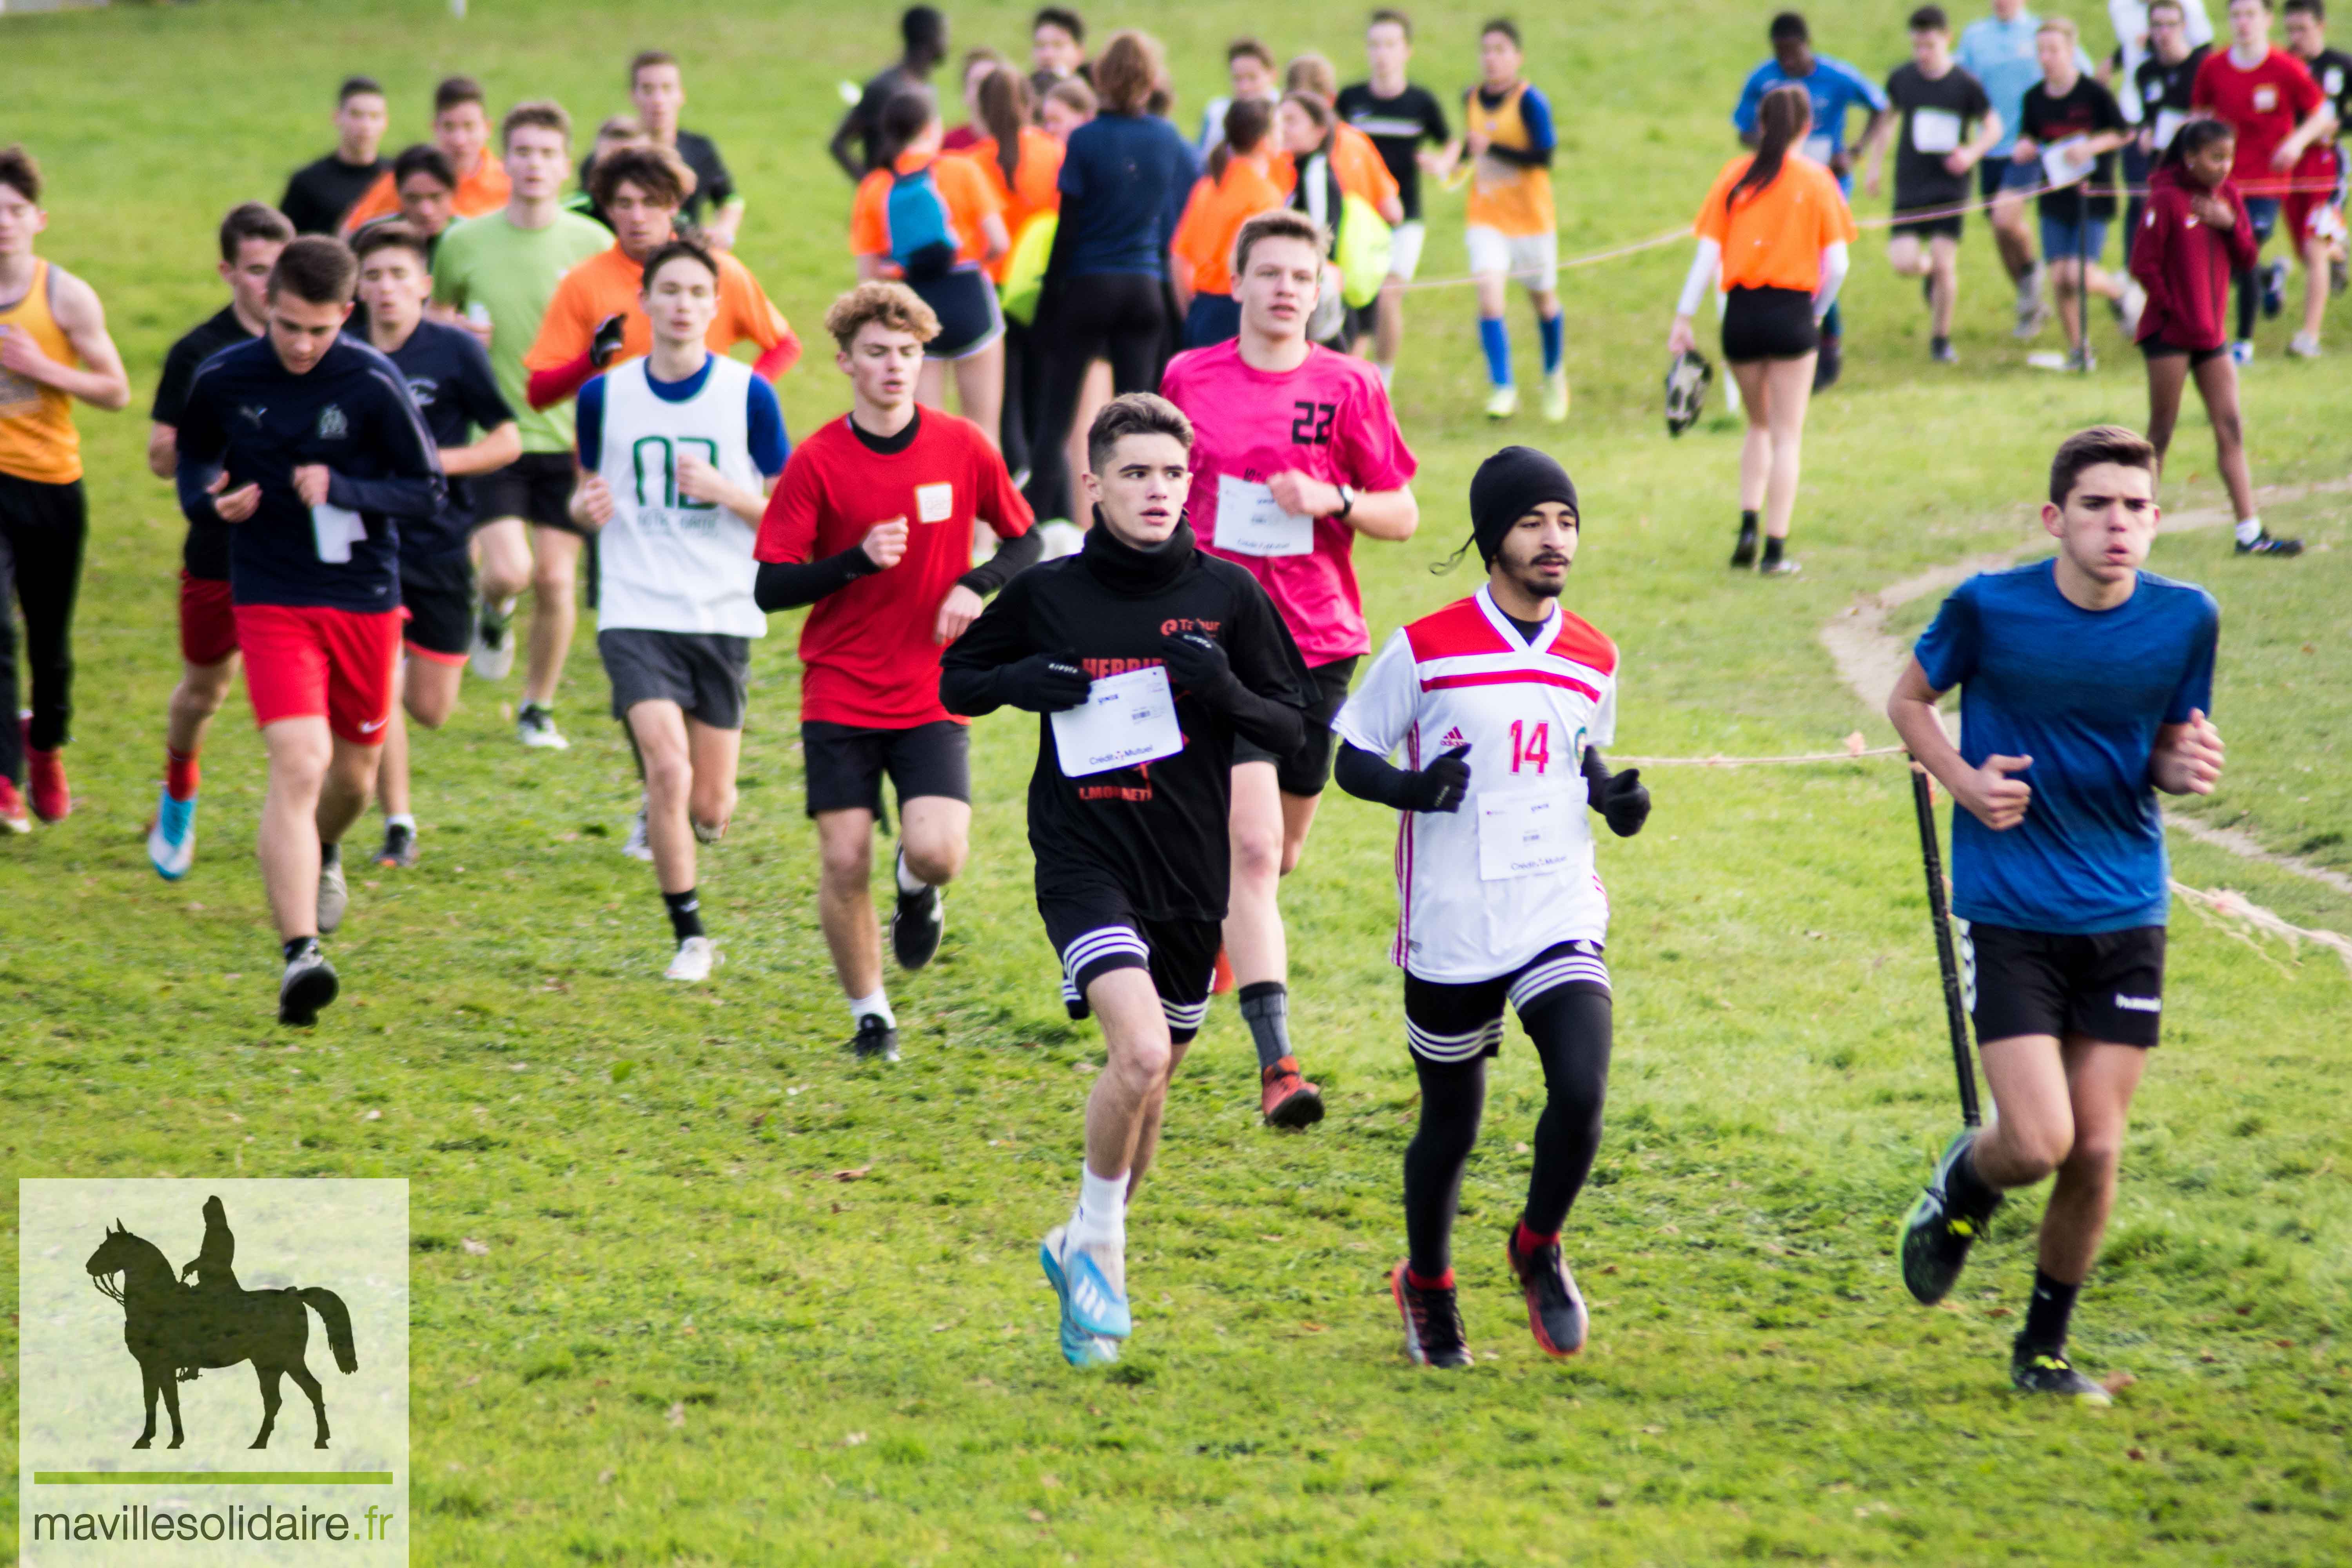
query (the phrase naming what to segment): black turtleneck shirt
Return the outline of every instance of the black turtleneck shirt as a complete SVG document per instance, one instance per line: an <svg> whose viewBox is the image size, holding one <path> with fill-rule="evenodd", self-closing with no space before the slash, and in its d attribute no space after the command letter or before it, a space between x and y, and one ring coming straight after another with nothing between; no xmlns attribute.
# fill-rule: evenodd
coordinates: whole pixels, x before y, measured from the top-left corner
<svg viewBox="0 0 2352 1568"><path fill-rule="evenodd" d="M1175 633L1196 630L1219 642L1245 694L1220 711L1181 685L1174 692L1183 751L1149 764L1073 779L1062 773L1049 719L1040 715L1038 752L1028 796L1029 833L1041 899L1115 888L1142 919L1223 920L1226 912L1230 859L1228 818L1234 737L1240 732L1271 752L1289 752L1302 742L1311 688L1304 662L1277 610L1247 571L1198 551L1189 524L1181 524L1162 549L1148 553L1123 544L1098 521L1081 552L1019 573L942 657L940 693L949 711L975 717L1004 705L998 677L1003 668L1037 653L1067 657L1097 679L1161 663L1165 641Z"/></svg>

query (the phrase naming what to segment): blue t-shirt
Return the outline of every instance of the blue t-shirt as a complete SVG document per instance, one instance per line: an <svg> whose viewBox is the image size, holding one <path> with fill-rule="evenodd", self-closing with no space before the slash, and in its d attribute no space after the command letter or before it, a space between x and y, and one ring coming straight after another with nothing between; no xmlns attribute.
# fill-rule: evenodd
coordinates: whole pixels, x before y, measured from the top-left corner
<svg viewBox="0 0 2352 1568"><path fill-rule="evenodd" d="M517 417L499 388L485 349L471 332L438 322L422 320L390 358L403 376L437 448L467 446L477 429L485 433ZM406 562L438 560L466 550L473 521L473 500L466 478L447 478L446 502L431 518L403 518L400 530L400 555Z"/></svg>
<svg viewBox="0 0 2352 1568"><path fill-rule="evenodd" d="M2002 124L2001 138L1987 155L1989 160L2009 157L2020 128L2022 101L2026 91L2043 79L2036 50L2036 36L2041 23L2032 13L2022 10L2006 23L1994 16L1982 17L1963 29L1954 55L1960 66L1979 79ZM2085 77L2094 76L2095 65L2078 45L2076 52L2077 70Z"/></svg>
<svg viewBox="0 0 2352 1568"><path fill-rule="evenodd" d="M1736 130L1744 136L1758 132L1760 100L1769 90L1790 82L1804 88L1811 100L1812 122L1806 142L1806 154L1823 163L1845 148L1845 123L1849 110L1858 107L1871 113L1888 110L1889 101L1879 86L1849 64L1829 56L1814 55L1812 70L1803 78L1788 76L1776 59L1766 59L1748 77L1732 117Z"/></svg>
<svg viewBox="0 0 2352 1568"><path fill-rule="evenodd" d="M1104 113L1072 132L1057 182L1062 201L1055 248L1055 271L1063 278L1097 274L1139 274L1164 278L1166 251L1200 171L1198 154L1175 127L1155 116Z"/></svg>
<svg viewBox="0 0 2352 1568"><path fill-rule="evenodd" d="M2131 598L2108 611L2087 611L2067 601L2055 584L2053 561L1971 577L1950 595L1914 650L1927 679L1937 690L1961 687L1961 755L1973 767L1995 754L2031 757L2032 765L2018 774L2033 791L2023 820L2003 832L1989 829L1963 808L1952 811L1953 911L1968 920L2042 932L2081 934L2166 924L2170 895L2162 821L2147 770L2159 725L2186 722L2192 710L2210 710L2219 619L2218 605L2203 588L2142 571Z"/></svg>
<svg viewBox="0 0 2352 1568"><path fill-rule="evenodd" d="M774 386L755 374L748 378L746 408L748 446L752 463L762 475L772 478L782 473L791 449ZM591 474L600 468L606 381L600 374L583 385L577 396L577 450L580 466ZM656 396L670 403L685 403L698 395L709 381L715 356L708 355L697 373L679 382L664 382L655 377L647 365L646 384Z"/></svg>

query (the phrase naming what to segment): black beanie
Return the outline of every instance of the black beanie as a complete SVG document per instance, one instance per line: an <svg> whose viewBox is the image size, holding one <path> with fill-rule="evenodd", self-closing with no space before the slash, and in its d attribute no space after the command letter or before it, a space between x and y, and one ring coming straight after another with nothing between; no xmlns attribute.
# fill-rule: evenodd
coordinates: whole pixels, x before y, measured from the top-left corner
<svg viewBox="0 0 2352 1568"><path fill-rule="evenodd" d="M1547 454L1521 445L1500 449L1483 462L1473 478L1469 496L1475 542L1484 563L1490 565L1499 552L1502 540L1517 520L1546 501L1561 502L1580 518L1576 489L1565 468Z"/></svg>

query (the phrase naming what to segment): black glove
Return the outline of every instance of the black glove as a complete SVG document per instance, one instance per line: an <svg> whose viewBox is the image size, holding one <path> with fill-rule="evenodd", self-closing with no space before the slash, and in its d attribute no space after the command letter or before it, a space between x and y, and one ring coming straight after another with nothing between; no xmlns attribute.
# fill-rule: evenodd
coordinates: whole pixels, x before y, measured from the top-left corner
<svg viewBox="0 0 2352 1568"><path fill-rule="evenodd" d="M1072 656L1034 654L1000 670L999 689L1004 701L1026 710L1047 713L1080 707L1087 700L1092 681Z"/></svg>
<svg viewBox="0 0 2352 1568"><path fill-rule="evenodd" d="M1215 640L1199 632L1190 631L1170 636L1163 641L1162 658L1168 676L1178 685L1185 688L1213 707L1224 707L1237 683L1225 651Z"/></svg>
<svg viewBox="0 0 2352 1568"><path fill-rule="evenodd" d="M598 324L593 335L588 356L592 366L600 371L607 367L622 348L625 333L625 319L618 313L604 317Z"/></svg>
<svg viewBox="0 0 2352 1568"><path fill-rule="evenodd" d="M1596 805L1614 834L1621 837L1631 837L1640 831L1651 810L1651 795L1639 781L1639 767L1633 767L1611 775Z"/></svg>
<svg viewBox="0 0 2352 1568"><path fill-rule="evenodd" d="M1412 775L1406 809L1416 811L1451 814L1457 811L1466 794L1472 770L1465 758L1472 747L1465 743L1450 750Z"/></svg>

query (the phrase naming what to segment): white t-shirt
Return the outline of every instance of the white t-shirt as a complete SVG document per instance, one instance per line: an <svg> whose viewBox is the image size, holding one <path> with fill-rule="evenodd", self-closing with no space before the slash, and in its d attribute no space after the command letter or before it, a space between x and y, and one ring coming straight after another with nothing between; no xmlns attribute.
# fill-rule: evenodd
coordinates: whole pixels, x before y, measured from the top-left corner
<svg viewBox="0 0 2352 1568"><path fill-rule="evenodd" d="M1395 854L1401 918L1391 960L1423 980L1454 984L1511 974L1556 942L1605 940L1609 905L1596 869L1581 759L1584 747L1613 742L1618 655L1609 638L1557 605L1531 647L1483 587L1476 594L1399 629L1384 644L1333 724L1339 740L1384 758L1402 747L1405 765L1417 769L1466 742L1471 775L1466 796L1456 813L1403 813Z"/></svg>

